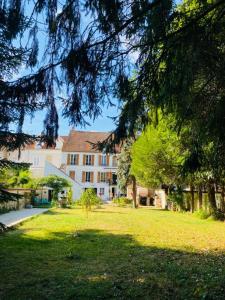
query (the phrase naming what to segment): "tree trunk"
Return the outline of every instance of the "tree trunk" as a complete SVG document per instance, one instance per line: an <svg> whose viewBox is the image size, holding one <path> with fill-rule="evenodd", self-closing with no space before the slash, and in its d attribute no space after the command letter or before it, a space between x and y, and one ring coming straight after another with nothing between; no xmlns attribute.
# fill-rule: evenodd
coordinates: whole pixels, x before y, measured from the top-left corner
<svg viewBox="0 0 225 300"><path fill-rule="evenodd" d="M208 197L210 212L212 213L217 211L217 208L215 194L215 188L213 180L209 180L207 185L208 193Z"/></svg>
<svg viewBox="0 0 225 300"><path fill-rule="evenodd" d="M198 205L198 209L202 209L203 199L202 186L203 185L199 184L198 189L198 202L199 200Z"/></svg>
<svg viewBox="0 0 225 300"><path fill-rule="evenodd" d="M137 201L137 193L136 184L136 180L135 176L132 175L132 192L133 202L133 206L134 208L138 208Z"/></svg>
<svg viewBox="0 0 225 300"><path fill-rule="evenodd" d="M191 211L193 214L194 210L194 187L191 183L190 187L191 197Z"/></svg>
<svg viewBox="0 0 225 300"><path fill-rule="evenodd" d="M191 211L191 202L188 196L186 201L187 211Z"/></svg>
<svg viewBox="0 0 225 300"><path fill-rule="evenodd" d="M222 212L224 212L225 214L225 198L224 200L225 194L225 187L223 186L222 185L221 192L221 208Z"/></svg>

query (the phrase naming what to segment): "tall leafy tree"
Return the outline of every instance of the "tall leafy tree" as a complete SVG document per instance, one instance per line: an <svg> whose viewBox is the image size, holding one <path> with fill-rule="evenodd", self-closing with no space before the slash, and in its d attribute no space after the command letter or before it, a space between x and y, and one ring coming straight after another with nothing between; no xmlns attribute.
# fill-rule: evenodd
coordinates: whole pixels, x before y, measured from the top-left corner
<svg viewBox="0 0 225 300"><path fill-rule="evenodd" d="M182 148L180 140L177 134L172 128L174 121L171 122L168 118L164 120L161 116L157 126L153 124L149 125L143 133L137 139L132 148L132 158L131 171L140 183L147 187L158 187L164 184L170 186L170 185L179 184L181 180L181 175L182 165L185 158L185 150Z"/></svg>

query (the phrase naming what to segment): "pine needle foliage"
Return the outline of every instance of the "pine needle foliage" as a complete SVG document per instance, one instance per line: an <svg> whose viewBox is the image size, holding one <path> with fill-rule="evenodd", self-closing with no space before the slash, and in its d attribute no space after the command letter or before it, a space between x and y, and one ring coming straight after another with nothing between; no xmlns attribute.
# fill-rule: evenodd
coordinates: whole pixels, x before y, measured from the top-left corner
<svg viewBox="0 0 225 300"><path fill-rule="evenodd" d="M199 149L213 143L215 161L225 161L224 100L224 46L225 4L223 0L204 1L206 0L185 0L181 5L172 0L111 0L90 0L80 1L76 0L50 1L37 0L32 2L27 0L0 0L0 32L1 36L0 69L1 73L0 88L0 148L20 148L36 138L23 133L23 124L26 116L33 116L38 110L46 110L46 115L43 126L43 134L39 138L44 140L48 146L53 144L58 134L58 103L62 103L64 117L68 119L71 125L87 125L87 117L94 119L101 115L103 104L112 105L111 96L120 99L121 114L116 120L117 129L110 135L106 143L114 146L127 138L135 135L137 130L142 130L149 122L149 115L160 107L164 114L175 113L177 131L188 124L193 132L193 142ZM26 69L25 76L20 72L22 67Z"/></svg>
<svg viewBox="0 0 225 300"><path fill-rule="evenodd" d="M144 124L148 119L145 114L149 109L149 104L160 105L167 94L168 86L172 87L168 100L179 109L180 90L183 96L197 75L202 75L203 81L200 88L206 91L209 84L217 90L222 77L215 76L223 71L222 41L223 37L221 30L224 21L223 14L225 7L224 1L220 0L207 2L200 0L193 2L187 0L181 9L173 0L136 1L126 0L101 1L91 0L80 1L76 0L52 1L37 0L33 2L26 0L0 0L0 18L1 45L0 66L1 73L0 92L0 128L3 135L8 129L10 124L17 124L16 132L21 133L25 116L30 115L41 109L45 109L47 113L45 118L43 135L47 137L47 144L52 144L57 136L58 128L58 116L56 101L63 101L63 115L74 125L87 123L86 117L96 118L101 112L103 103L111 104L108 96L113 94L125 101L114 138L120 139L132 134L134 121L139 120ZM12 77L25 65L27 69L27 76ZM137 69L137 76L130 81L131 72ZM215 64L215 56L220 60L220 64ZM60 96L60 89L65 91L64 96ZM182 110L186 111L187 106L182 106Z"/></svg>

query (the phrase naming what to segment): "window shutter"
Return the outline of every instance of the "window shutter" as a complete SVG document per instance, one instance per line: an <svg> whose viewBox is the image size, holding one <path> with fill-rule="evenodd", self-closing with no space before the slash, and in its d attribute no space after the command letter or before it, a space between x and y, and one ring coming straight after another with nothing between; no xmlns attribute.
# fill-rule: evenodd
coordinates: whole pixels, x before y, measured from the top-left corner
<svg viewBox="0 0 225 300"><path fill-rule="evenodd" d="M117 165L117 156L115 154L113 157L113 166L116 167Z"/></svg>
<svg viewBox="0 0 225 300"><path fill-rule="evenodd" d="M70 165L70 154L67 154L67 165Z"/></svg>
<svg viewBox="0 0 225 300"><path fill-rule="evenodd" d="M107 179L110 180L112 179L112 172L107 172Z"/></svg>
<svg viewBox="0 0 225 300"><path fill-rule="evenodd" d="M82 182L85 182L85 172L83 170L82 175Z"/></svg>
<svg viewBox="0 0 225 300"><path fill-rule="evenodd" d="M90 182L93 183L94 181L94 172L90 172Z"/></svg>
<svg viewBox="0 0 225 300"><path fill-rule="evenodd" d="M106 163L108 167L109 165L109 160L110 156L108 154L106 157Z"/></svg>
<svg viewBox="0 0 225 300"><path fill-rule="evenodd" d="M99 183L100 181L100 172L98 172L97 182Z"/></svg>
<svg viewBox="0 0 225 300"><path fill-rule="evenodd" d="M98 157L98 163L100 167L102 164L102 156L100 154Z"/></svg>
<svg viewBox="0 0 225 300"><path fill-rule="evenodd" d="M85 165L86 159L86 155L84 153L83 158L83 165Z"/></svg>
<svg viewBox="0 0 225 300"><path fill-rule="evenodd" d="M76 157L76 165L79 165L79 154L77 154Z"/></svg>
<svg viewBox="0 0 225 300"><path fill-rule="evenodd" d="M91 157L91 163L92 167L94 164L94 160L95 156L93 154Z"/></svg>
<svg viewBox="0 0 225 300"><path fill-rule="evenodd" d="M75 171L70 171L69 173L70 179L71 177L74 181L75 177Z"/></svg>

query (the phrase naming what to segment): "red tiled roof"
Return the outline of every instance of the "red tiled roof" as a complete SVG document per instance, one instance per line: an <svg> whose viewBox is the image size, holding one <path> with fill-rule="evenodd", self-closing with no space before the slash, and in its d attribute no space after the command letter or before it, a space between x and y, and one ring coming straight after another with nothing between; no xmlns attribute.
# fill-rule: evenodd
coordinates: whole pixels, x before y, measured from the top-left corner
<svg viewBox="0 0 225 300"><path fill-rule="evenodd" d="M98 153L99 151L93 148L93 146L91 143L97 144L96 143L104 141L109 135L111 133L107 132L101 132L85 131L81 131L71 130L67 140L63 145L62 151L65 152L94 152Z"/></svg>

